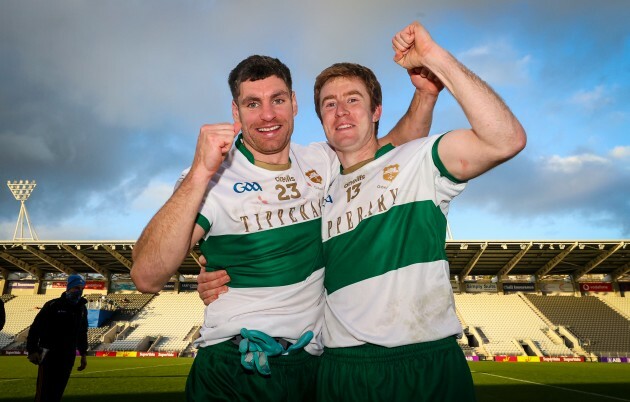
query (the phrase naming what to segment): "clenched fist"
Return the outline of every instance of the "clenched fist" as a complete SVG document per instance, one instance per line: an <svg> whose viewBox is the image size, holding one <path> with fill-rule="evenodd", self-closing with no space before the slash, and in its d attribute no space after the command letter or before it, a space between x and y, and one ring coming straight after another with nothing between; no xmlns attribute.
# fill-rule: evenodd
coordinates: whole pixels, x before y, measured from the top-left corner
<svg viewBox="0 0 630 402"><path fill-rule="evenodd" d="M201 126L199 134L194 159L190 171L194 170L207 174L209 178L216 173L228 152L233 144L234 138L241 128L241 123L220 123Z"/></svg>
<svg viewBox="0 0 630 402"><path fill-rule="evenodd" d="M408 70L425 66L425 58L437 44L433 40L427 30L419 22L414 22L396 34L392 40L392 44L395 54L394 61L403 67Z"/></svg>

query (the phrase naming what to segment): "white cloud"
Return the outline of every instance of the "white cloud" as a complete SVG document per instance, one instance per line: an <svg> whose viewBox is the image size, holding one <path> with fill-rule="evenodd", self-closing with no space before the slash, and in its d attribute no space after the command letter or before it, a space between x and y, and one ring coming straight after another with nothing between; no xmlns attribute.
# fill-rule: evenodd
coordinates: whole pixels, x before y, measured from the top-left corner
<svg viewBox="0 0 630 402"><path fill-rule="evenodd" d="M169 183L152 181L131 203L131 207L133 210L140 211L155 212L166 202L173 192L173 183Z"/></svg>
<svg viewBox="0 0 630 402"><path fill-rule="evenodd" d="M629 159L630 157L630 146L617 146L610 152L610 156L613 158L618 159Z"/></svg>
<svg viewBox="0 0 630 402"><path fill-rule="evenodd" d="M544 168L554 172L558 172L566 174L571 174L576 173L581 170L590 165L606 165L610 163L610 161L603 157L592 154L580 154L582 155L577 155L565 157L561 157L557 155L553 155L543 162Z"/></svg>
<svg viewBox="0 0 630 402"><path fill-rule="evenodd" d="M576 216L581 217L587 225L599 225L626 237L630 232L630 202L628 198L627 183L630 183L630 170L626 161L612 158L614 150L601 154L587 153L565 156L554 155L535 159L530 157L525 153L471 182L467 189L457 201L468 208L475 208L484 210L516 220Z"/></svg>
<svg viewBox="0 0 630 402"><path fill-rule="evenodd" d="M575 93L569 100L569 102L591 112L610 104L613 102L613 98L608 95L609 91L604 85L599 85L589 91L585 90L581 90Z"/></svg>
<svg viewBox="0 0 630 402"><path fill-rule="evenodd" d="M528 70L532 60L531 55L523 55L512 46L512 44L505 40L499 40L494 42L474 47L458 55L458 59L465 65L486 81L492 85L519 85L529 81L529 74Z"/></svg>

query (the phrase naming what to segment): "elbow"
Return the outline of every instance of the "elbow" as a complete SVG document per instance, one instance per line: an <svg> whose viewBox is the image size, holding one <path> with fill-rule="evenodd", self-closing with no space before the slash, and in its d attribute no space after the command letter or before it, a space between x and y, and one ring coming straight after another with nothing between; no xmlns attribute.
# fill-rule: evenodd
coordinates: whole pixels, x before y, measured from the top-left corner
<svg viewBox="0 0 630 402"><path fill-rule="evenodd" d="M499 160L506 161L512 158L522 151L525 147L527 142L527 137L525 131L520 123L516 122L516 126L511 130L511 134L508 138L504 145Z"/></svg>
<svg viewBox="0 0 630 402"><path fill-rule="evenodd" d="M145 272L150 272L143 269L140 264L134 263L131 270L131 278L137 290L143 293L158 293L162 287L158 284L150 280L151 275L142 273Z"/></svg>
<svg viewBox="0 0 630 402"><path fill-rule="evenodd" d="M519 153L526 147L527 141L527 136L525 131L523 127L522 127L519 122L518 126L515 131L515 138L514 142L515 150L515 155Z"/></svg>

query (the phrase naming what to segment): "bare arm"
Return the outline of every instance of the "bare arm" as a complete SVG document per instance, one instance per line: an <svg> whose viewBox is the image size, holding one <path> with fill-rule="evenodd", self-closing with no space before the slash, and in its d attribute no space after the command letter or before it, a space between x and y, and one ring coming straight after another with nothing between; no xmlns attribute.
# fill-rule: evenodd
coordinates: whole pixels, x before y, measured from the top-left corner
<svg viewBox="0 0 630 402"><path fill-rule="evenodd" d="M422 67L407 70L411 80L416 89L408 110L387 135L379 139L379 147L391 143L396 146L403 144L412 140L428 136L432 121L433 112L439 93L444 87L437 77L427 69Z"/></svg>
<svg viewBox="0 0 630 402"><path fill-rule="evenodd" d="M416 22L406 27L394 37L395 60L406 69L422 66L426 67L442 82L461 106L471 125L471 129L454 130L448 133L440 143L438 151L441 159L447 169L452 175L461 180L469 180L487 171L514 156L525 147L526 137L524 129L501 98L483 81L459 62L452 55L435 43L423 26Z"/></svg>
<svg viewBox="0 0 630 402"><path fill-rule="evenodd" d="M211 178L218 170L222 161L231 147L235 135L240 129L240 125L225 123L224 124L206 125L201 128L191 169L178 188L165 204L151 220L142 233L133 250L133 262L131 277L140 292L158 293L177 270L191 248L203 235L203 229L195 224L195 220Z"/></svg>

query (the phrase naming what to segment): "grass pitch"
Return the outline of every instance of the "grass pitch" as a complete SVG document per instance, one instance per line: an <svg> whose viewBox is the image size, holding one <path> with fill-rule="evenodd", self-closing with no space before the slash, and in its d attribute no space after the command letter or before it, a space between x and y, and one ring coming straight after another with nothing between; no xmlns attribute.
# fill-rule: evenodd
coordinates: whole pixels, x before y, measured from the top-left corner
<svg viewBox="0 0 630 402"><path fill-rule="evenodd" d="M470 362L479 402L545 402L595 402L630 401L630 364L578 363L514 363ZM184 392L186 378L193 360L188 358L103 358L89 357L86 371L77 372L75 367L64 395L64 401L123 402L140 402L185 401ZM1 356L0 361L0 401L24 402L33 400L37 370L24 356Z"/></svg>

